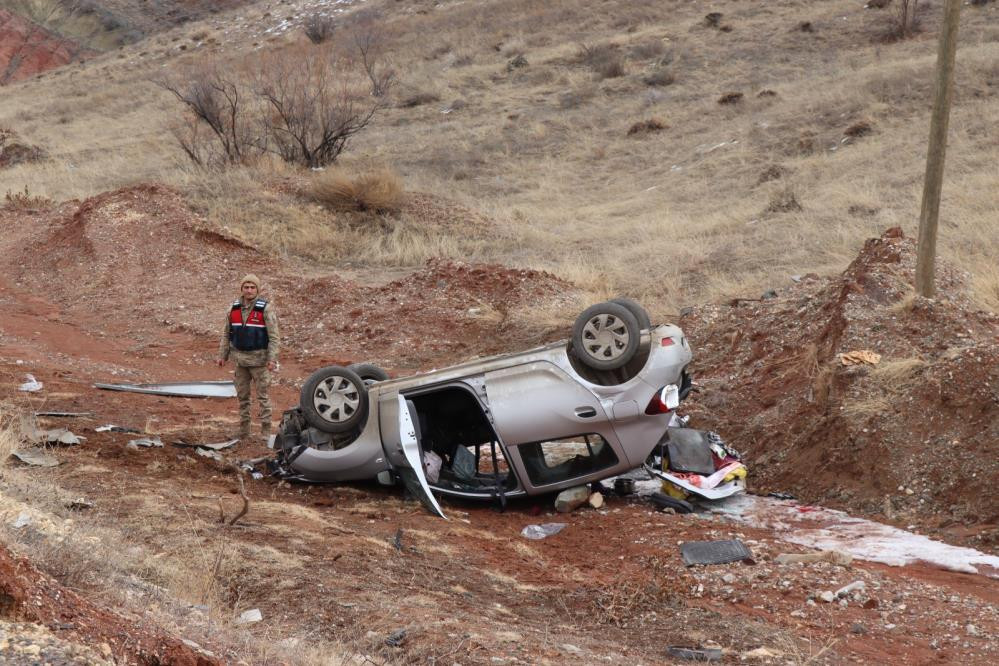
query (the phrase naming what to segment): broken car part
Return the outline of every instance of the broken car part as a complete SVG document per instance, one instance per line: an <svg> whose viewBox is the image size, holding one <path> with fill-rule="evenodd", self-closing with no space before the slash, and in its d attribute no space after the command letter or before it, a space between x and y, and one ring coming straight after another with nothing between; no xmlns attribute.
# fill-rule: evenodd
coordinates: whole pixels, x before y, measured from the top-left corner
<svg viewBox="0 0 999 666"><path fill-rule="evenodd" d="M685 542L680 547L683 562L686 566L723 564L737 561L752 560L752 554L749 550L741 541L734 539L732 540Z"/></svg>
<svg viewBox="0 0 999 666"><path fill-rule="evenodd" d="M521 535L527 539L536 540L540 540L558 533L564 529L567 525L566 523L546 523L542 524L534 524L528 525L521 531Z"/></svg>
<svg viewBox="0 0 999 666"><path fill-rule="evenodd" d="M30 374L25 374L25 382L18 386L18 390L25 392L35 392L39 391L43 388L43 384L37 381L34 376Z"/></svg>
<svg viewBox="0 0 999 666"><path fill-rule="evenodd" d="M141 434L141 430L109 424L110 425L105 425L95 428L95 432L117 432L135 434Z"/></svg>
<svg viewBox="0 0 999 666"><path fill-rule="evenodd" d="M234 383L230 380L216 381L185 382L169 383L129 384L114 384L100 383L94 384L95 388L107 390L121 391L177 397L228 398L236 396Z"/></svg>
<svg viewBox="0 0 999 666"><path fill-rule="evenodd" d="M59 460L50 454L41 446L32 448L12 451L12 455L26 464L34 466L49 467L54 467L60 464Z"/></svg>
<svg viewBox="0 0 999 666"><path fill-rule="evenodd" d="M669 646L666 651L669 656L681 659L695 661L720 661L722 656L722 651L721 647L712 646L700 648L677 646Z"/></svg>
<svg viewBox="0 0 999 666"><path fill-rule="evenodd" d="M35 417L89 417L95 414L92 412L70 412L48 411L44 411L40 412L34 412Z"/></svg>

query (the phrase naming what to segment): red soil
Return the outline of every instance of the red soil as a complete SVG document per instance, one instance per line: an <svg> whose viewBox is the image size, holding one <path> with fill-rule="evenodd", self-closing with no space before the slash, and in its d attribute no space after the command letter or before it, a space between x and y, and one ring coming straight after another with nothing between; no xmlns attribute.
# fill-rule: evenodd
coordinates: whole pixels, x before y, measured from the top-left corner
<svg viewBox="0 0 999 666"><path fill-rule="evenodd" d="M6 10L0 8L0 85L11 83L25 79L47 70L67 64L77 58L90 55L77 44L48 31L40 26Z"/></svg>

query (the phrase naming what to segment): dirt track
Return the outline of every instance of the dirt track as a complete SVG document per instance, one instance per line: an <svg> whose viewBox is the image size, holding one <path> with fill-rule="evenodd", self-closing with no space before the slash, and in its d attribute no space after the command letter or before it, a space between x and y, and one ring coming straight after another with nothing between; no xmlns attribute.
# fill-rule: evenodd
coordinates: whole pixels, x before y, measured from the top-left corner
<svg viewBox="0 0 999 666"><path fill-rule="evenodd" d="M494 663L667 663L663 646L718 641L732 662L761 647L748 661L903 663L995 663L997 656L999 580L917 566L896 568L859 561L850 569L827 564L777 566L771 559L780 552L802 552L766 530L744 527L719 517L659 515L642 498L610 498L606 509L555 517L548 501L517 504L502 514L487 506L446 505L449 521L434 519L400 493L371 486L299 486L268 479L249 482L250 513L232 529L219 526L219 510L231 517L240 505L231 460L264 454L261 444L239 446L223 465L169 445L172 440L220 441L236 426L233 403L96 391L93 381L206 379L226 376L210 364L216 343L213 330L230 297L231 279L252 256L251 251L168 224L158 204L183 215L172 194L153 189L141 202L113 196L76 209L1 219L12 230L1 249L0 396L35 410L93 411L94 418L46 421L88 437L83 445L55 450L60 467L20 471L27 484L3 479L5 533L16 551L29 552L47 537L41 527L9 528L21 506L39 506L57 527L66 519L119 541L106 543L155 583L187 598L170 629L226 658L279 662L311 642L331 642L348 654L367 655L375 662ZM328 361L379 360L394 368L425 366L491 350L501 343L487 333L503 324L467 316L469 301L498 308L549 288L551 276L474 267L432 267L361 297L379 298L388 318L392 307L408 307L417 320L402 359L391 331L344 323L330 344L309 335L293 299L320 304L330 292L291 292L295 267L267 265L286 295L282 308L292 340L273 399L278 409L296 402L295 385L311 368ZM750 544L757 562L688 570L679 561L678 541L740 537ZM0 618L44 623L57 636L95 646L107 640L94 626L75 625L29 608L28 597L6 594L15 601L0 605ZM141 254L140 237L157 253L171 234L200 261L232 260L217 281L202 281L199 266ZM101 607L119 604L100 568L82 572L65 567L52 572ZM260 608L264 621L240 632L269 637L273 651L249 656L219 622L252 608ZM121 231L111 260L92 273L104 250L93 239L100 229L98 211L113 211L134 225ZM80 514L31 497L31 479L93 501L94 508ZM93 432L107 422L159 434L168 445L161 449L128 450L129 434ZM844 604L808 603L809 595L865 580L865 592ZM558 521L570 524L560 535L535 543L518 535L525 524ZM111 649L125 660L149 663L126 633ZM150 599L140 589L117 612L136 619ZM38 395L15 391L27 371L46 385ZM447 332L425 349L414 337L435 329ZM358 305L332 301L329 311L349 315ZM385 639L402 628L407 631L398 648L385 645ZM84 258L69 254L89 237L92 253ZM189 307L180 326L177 310L163 304L178 300ZM188 651L164 662L189 663L196 653ZM482 292L498 273L511 281ZM203 615L197 604L215 604ZM188 572L186 582L169 572ZM158 226L135 226L145 218Z"/></svg>

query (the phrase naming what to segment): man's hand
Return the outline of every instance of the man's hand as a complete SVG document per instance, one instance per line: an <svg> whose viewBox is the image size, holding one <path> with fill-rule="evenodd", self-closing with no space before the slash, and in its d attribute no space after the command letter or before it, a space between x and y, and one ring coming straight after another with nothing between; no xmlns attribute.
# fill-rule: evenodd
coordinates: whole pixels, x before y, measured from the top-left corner
<svg viewBox="0 0 999 666"><path fill-rule="evenodd" d="M224 366L225 362L225 360L221 359L217 359L216 361L216 365L220 368Z"/></svg>
<svg viewBox="0 0 999 666"><path fill-rule="evenodd" d="M276 361L271 360L267 362L267 369L270 371L274 371L277 369L278 365Z"/></svg>

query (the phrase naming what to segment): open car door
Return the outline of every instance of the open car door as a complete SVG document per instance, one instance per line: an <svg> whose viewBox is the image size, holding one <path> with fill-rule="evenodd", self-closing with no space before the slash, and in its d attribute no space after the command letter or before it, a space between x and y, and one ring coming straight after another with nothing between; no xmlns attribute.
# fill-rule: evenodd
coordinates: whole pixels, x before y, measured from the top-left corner
<svg viewBox="0 0 999 666"><path fill-rule="evenodd" d="M398 471L410 492L417 496L427 509L436 515L446 519L436 499L432 493L427 480L422 459L422 450L420 444L420 435L416 410L412 402L405 399L404 395L398 395L398 422L400 441L404 456L409 465L409 469L400 467Z"/></svg>

